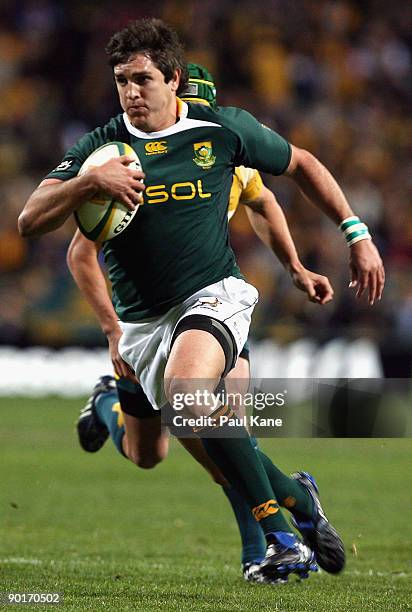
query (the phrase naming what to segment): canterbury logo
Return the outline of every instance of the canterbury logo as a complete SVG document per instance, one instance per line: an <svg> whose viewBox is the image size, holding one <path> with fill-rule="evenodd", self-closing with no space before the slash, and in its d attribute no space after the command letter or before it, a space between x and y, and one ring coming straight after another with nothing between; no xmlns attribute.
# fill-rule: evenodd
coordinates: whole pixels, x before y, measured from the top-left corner
<svg viewBox="0 0 412 612"><path fill-rule="evenodd" d="M146 144L144 148L145 148L146 155L152 155L166 153L167 151L167 142L165 141L154 141Z"/></svg>
<svg viewBox="0 0 412 612"><path fill-rule="evenodd" d="M252 509L252 512L256 520L259 521L269 516L278 513L279 507L276 501L272 499Z"/></svg>

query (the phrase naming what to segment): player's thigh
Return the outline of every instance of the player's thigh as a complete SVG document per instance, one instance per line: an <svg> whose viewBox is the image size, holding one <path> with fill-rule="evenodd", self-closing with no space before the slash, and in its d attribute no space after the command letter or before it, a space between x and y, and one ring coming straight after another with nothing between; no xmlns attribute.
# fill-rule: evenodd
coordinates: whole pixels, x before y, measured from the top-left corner
<svg viewBox="0 0 412 612"><path fill-rule="evenodd" d="M217 386L224 370L226 361L223 349L218 340L208 331L197 329L189 329L179 334L173 344L166 366L164 378L164 388L167 399L173 407L177 398L189 398L195 396L199 393L211 395ZM192 409L188 408L190 413L196 415L209 414L210 410L208 398L207 405L200 404L192 405Z"/></svg>
<svg viewBox="0 0 412 612"><path fill-rule="evenodd" d="M228 277L200 290L183 302L184 312L178 321L173 333L170 352L165 374L166 379L177 377L181 378L216 379L226 375L234 366L237 358L246 342L253 310L258 298L257 290L240 278Z"/></svg>
<svg viewBox="0 0 412 612"><path fill-rule="evenodd" d="M149 418L139 418L124 413L125 433L125 451L128 457L135 463L141 467L153 467L167 456L169 445L169 436L167 430L162 425L160 414Z"/></svg>
<svg viewBox="0 0 412 612"><path fill-rule="evenodd" d="M188 329L180 334L174 342L170 353L165 372L165 379L171 375L181 377L204 378L220 376L224 369L225 365L225 357L223 349L220 343L212 334L207 331L196 329Z"/></svg>
<svg viewBox="0 0 412 612"><path fill-rule="evenodd" d="M243 357L239 357L234 368L229 372L225 379L225 388L227 401L231 407L239 416L243 416L245 413L245 409L244 404L245 396L249 390L250 378L249 360Z"/></svg>
<svg viewBox="0 0 412 612"><path fill-rule="evenodd" d="M208 416L216 407L213 402L213 394L222 376L225 366L226 360L223 348L217 339L208 331L197 329L188 329L181 332L174 341L164 374L164 389L167 400L172 407L178 406L176 402L183 403L183 413L192 416Z"/></svg>
<svg viewBox="0 0 412 612"><path fill-rule="evenodd" d="M243 357L239 357L234 368L227 374L226 380L230 379L241 380L239 379L246 380L248 385L250 374L250 368L249 361Z"/></svg>

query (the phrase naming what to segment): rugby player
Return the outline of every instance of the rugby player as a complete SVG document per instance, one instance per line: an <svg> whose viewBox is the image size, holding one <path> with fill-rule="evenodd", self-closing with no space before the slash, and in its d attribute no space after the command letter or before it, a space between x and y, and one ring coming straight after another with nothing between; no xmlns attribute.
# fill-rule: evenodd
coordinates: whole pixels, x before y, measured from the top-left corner
<svg viewBox="0 0 412 612"><path fill-rule="evenodd" d="M208 423L197 431L209 454L229 483L242 494L266 535L267 549L260 571L283 582L291 572L304 576L313 568L314 550L320 565L333 573L343 568L344 554L341 540L322 512L315 482L303 472L290 479L256 451L246 430L239 424L235 437L223 418L234 414L230 406L211 407L209 401L223 377L232 369L247 339L251 315L258 298L257 291L242 278L228 241L227 204L234 167L242 165L293 179L308 198L342 228L350 248L350 264L358 298L367 290L371 305L381 295L384 279L382 262L367 229L354 214L337 183L324 166L308 152L293 146L277 133L263 126L248 112L234 108L212 108L180 101L177 95L186 89L187 73L183 51L175 31L158 19L137 20L113 36L107 47L123 112L108 123L87 134L66 153L64 166L51 172L29 198L18 220L21 236L37 235L56 229L83 203L102 190L132 209L145 198L136 222L114 240L107 241L103 246L122 334L119 345L120 356L130 365L152 406L158 409L183 397L187 413ZM129 168L131 158L122 155L78 177L79 168L94 149L112 140L129 142L143 162L145 173ZM292 533L279 505L289 508L305 542ZM145 144L166 141L162 154L145 157ZM204 399L191 406L188 395L200 390Z"/></svg>
<svg viewBox="0 0 412 612"><path fill-rule="evenodd" d="M92 452L99 450L110 435L117 449L137 465L144 468L152 468L167 455L169 439L166 429L161 427L159 413L153 409L130 368L121 358L118 351L118 344L121 334L117 316L111 302L97 257L101 246L87 239L77 230L69 247L67 258L69 268L78 286L94 310L109 343L111 356L117 380L109 376L101 377L80 416L77 427L81 446L87 451ZM272 192L264 186L258 171L239 166L235 171L229 198L228 215L229 220L233 217L240 203L244 204L252 225L258 235L275 253L291 275L296 286L305 291L309 299L323 305L332 299L333 291L327 278L305 269L299 259L283 213ZM265 553L265 542L262 531L240 494L231 487L206 453L199 438L178 438L182 444L211 475L214 481L221 485L232 506L239 528L242 544L241 560L244 578L251 581L267 582L258 570ZM216 107L216 90L213 78L205 68L196 64L188 64L189 86L180 98L185 101ZM235 366L228 376L236 380L243 379L249 380L249 350L245 344ZM174 432L179 437L179 427ZM258 442L252 438L256 448Z"/></svg>

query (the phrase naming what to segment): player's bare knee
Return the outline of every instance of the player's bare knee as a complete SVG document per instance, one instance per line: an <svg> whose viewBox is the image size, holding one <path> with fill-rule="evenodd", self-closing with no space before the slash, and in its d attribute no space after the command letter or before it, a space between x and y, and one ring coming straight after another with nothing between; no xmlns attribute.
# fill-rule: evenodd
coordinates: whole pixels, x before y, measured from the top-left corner
<svg viewBox="0 0 412 612"><path fill-rule="evenodd" d="M165 458L159 454L141 454L135 451L132 451L127 454L129 460L133 463L138 467L142 469L152 469Z"/></svg>
<svg viewBox="0 0 412 612"><path fill-rule="evenodd" d="M139 466L140 457L138 453L126 448L125 451L125 453L128 459L137 466Z"/></svg>
<svg viewBox="0 0 412 612"><path fill-rule="evenodd" d="M180 378L170 378L165 380L165 391L167 399L171 406L179 410L183 408L187 404L186 399L192 395L194 391L194 384L193 380Z"/></svg>
<svg viewBox="0 0 412 612"><path fill-rule="evenodd" d="M163 453L162 451L156 451L148 453L141 453L137 464L139 468L146 469L153 469L157 465L162 462L165 458L167 453Z"/></svg>
<svg viewBox="0 0 412 612"><path fill-rule="evenodd" d="M137 466L142 469L152 469L162 460L152 457L140 457Z"/></svg>

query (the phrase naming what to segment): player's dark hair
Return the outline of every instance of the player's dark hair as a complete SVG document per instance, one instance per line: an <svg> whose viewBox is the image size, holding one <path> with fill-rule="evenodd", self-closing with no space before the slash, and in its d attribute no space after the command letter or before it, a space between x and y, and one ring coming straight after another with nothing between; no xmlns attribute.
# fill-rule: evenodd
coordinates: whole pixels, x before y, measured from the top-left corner
<svg viewBox="0 0 412 612"><path fill-rule="evenodd" d="M182 45L175 30L160 19L152 18L147 18L130 22L127 27L113 35L105 49L109 57L109 63L113 67L121 63L126 63L130 58L139 53L148 56L164 76L165 82L169 82L173 77L176 69L181 69L180 83L177 92L178 94L186 89L188 80L187 65Z"/></svg>

